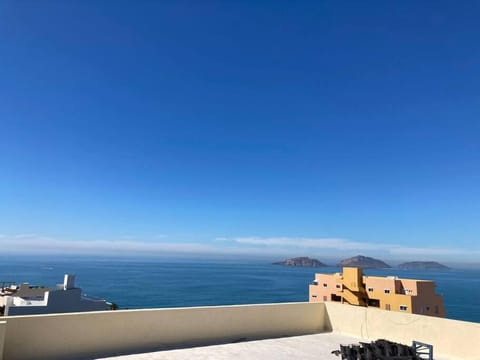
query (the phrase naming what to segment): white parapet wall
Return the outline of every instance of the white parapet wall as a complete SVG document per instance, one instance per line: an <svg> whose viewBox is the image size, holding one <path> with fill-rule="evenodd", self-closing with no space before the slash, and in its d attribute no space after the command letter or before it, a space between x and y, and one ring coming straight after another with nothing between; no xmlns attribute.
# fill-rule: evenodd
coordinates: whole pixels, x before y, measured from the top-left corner
<svg viewBox="0 0 480 360"><path fill-rule="evenodd" d="M3 360L4 345L4 341L6 330L6 321L0 321L0 360Z"/></svg>
<svg viewBox="0 0 480 360"><path fill-rule="evenodd" d="M124 353L146 351L171 347L207 344L309 334L328 331L324 303L286 303L275 304L202 307L141 310L108 311L66 314L39 315L6 317L7 325L4 346L4 359L12 360L45 359L72 359Z"/></svg>
<svg viewBox="0 0 480 360"><path fill-rule="evenodd" d="M296 303L226 306L91 312L63 314L16 316L0 318L0 360L15 360L46 359L81 359L125 353L144 352L172 347L182 347L317 333L331 331L368 340L385 339L408 344L416 340L434 345L434 354L453 359L480 359L477 346L480 342L480 324L360 307L329 302L325 303Z"/></svg>
<svg viewBox="0 0 480 360"><path fill-rule="evenodd" d="M326 306L328 317L332 330L339 333L351 335L364 339L374 340L379 339L385 339L410 345L414 339L434 346L434 354L441 354L453 359L480 359L480 354L477 349L480 342L480 323L475 323L411 314L363 307L346 305L327 301Z"/></svg>

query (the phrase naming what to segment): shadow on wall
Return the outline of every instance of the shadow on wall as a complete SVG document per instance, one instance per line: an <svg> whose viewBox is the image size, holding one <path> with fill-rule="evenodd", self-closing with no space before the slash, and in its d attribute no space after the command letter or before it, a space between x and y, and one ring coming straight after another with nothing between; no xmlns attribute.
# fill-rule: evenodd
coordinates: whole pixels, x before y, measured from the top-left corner
<svg viewBox="0 0 480 360"><path fill-rule="evenodd" d="M325 307L324 312L323 320L324 330L326 332L333 332L333 328L329 313L328 312Z"/></svg>

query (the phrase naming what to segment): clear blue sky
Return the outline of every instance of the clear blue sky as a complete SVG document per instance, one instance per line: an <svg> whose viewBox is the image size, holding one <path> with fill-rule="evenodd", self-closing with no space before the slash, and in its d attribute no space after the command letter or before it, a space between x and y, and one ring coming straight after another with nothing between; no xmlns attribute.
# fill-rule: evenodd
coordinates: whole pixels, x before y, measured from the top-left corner
<svg viewBox="0 0 480 360"><path fill-rule="evenodd" d="M0 2L0 239L4 251L108 252L287 255L341 256L363 254L395 259L430 259L475 262L480 258L480 6L478 2L425 1L383 2L330 2L24 1Z"/></svg>

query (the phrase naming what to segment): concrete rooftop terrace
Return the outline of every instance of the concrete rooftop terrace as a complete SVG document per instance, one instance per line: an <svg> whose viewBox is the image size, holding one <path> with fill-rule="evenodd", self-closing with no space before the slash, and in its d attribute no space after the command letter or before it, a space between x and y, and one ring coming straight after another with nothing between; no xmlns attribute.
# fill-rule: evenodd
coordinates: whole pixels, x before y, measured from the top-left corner
<svg viewBox="0 0 480 360"><path fill-rule="evenodd" d="M366 341L359 338L333 333L321 333L317 334L271 339L216 345L159 351L146 353L119 356L104 358L102 360L188 360L192 359L201 360L225 360L229 359L244 360L260 359L265 360L285 360L300 359L304 360L335 359L340 360L341 356L332 355L332 350L338 350L340 344L356 344L360 341ZM446 360L449 358L436 356L435 360Z"/></svg>
<svg viewBox="0 0 480 360"><path fill-rule="evenodd" d="M0 317L0 360L71 359L98 359L116 356L120 359L220 359L224 358L251 359L282 359L284 354L304 359L341 359L331 355L332 350L339 349L339 345L382 339L408 344L415 340L434 345L435 359L480 359L476 346L480 341L480 324L334 303L284 303L249 305L108 311L60 314Z"/></svg>

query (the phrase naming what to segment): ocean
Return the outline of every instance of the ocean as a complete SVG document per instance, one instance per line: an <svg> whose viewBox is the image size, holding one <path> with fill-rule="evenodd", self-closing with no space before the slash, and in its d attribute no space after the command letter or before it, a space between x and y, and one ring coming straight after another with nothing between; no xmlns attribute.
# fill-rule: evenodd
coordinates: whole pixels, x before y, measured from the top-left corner
<svg viewBox="0 0 480 360"><path fill-rule="evenodd" d="M76 283L86 295L104 298L115 303L122 309L197 306L308 301L308 286L313 279L316 272L332 273L342 271L337 267L313 268L299 268L276 266L267 261L255 260L198 260L163 258L108 258L86 257L0 257L0 281L28 282L34 285L52 286L63 281L64 273L76 274ZM365 270L366 275L391 276L419 279L434 280L437 285L437 293L443 294L448 318L476 322L480 322L480 269L423 270L421 271L390 269L388 270Z"/></svg>

